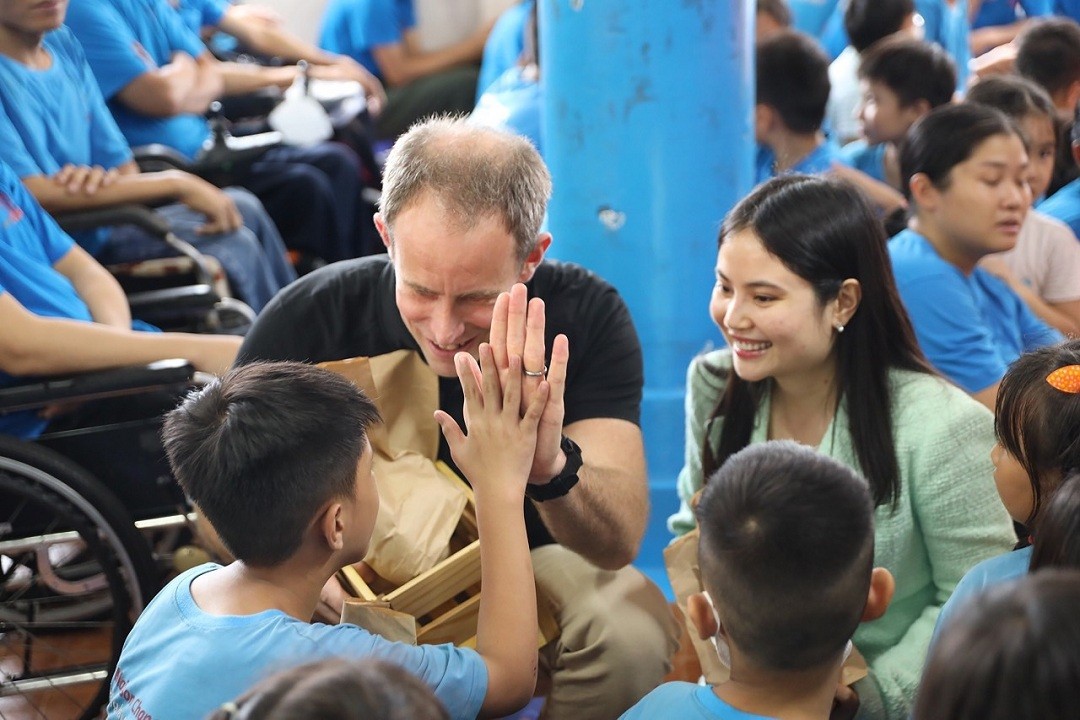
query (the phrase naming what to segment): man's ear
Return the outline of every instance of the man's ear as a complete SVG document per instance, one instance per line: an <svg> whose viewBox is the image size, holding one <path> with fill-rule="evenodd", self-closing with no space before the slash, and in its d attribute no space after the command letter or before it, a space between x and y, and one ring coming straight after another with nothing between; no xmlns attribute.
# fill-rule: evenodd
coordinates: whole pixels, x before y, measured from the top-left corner
<svg viewBox="0 0 1080 720"><path fill-rule="evenodd" d="M895 581L892 575L886 568L876 567L872 569L871 582L867 601L861 621L866 622L876 620L883 616L892 600L895 589Z"/></svg>
<svg viewBox="0 0 1080 720"><path fill-rule="evenodd" d="M688 596L688 618L692 625L688 630L696 629L700 638L705 640L715 636L719 630L711 606L703 593L696 593Z"/></svg>
<svg viewBox="0 0 1080 720"><path fill-rule="evenodd" d="M550 246L552 241L552 236L549 232L540 233L532 250L525 259L520 273L517 282L527 283L533 276L537 268L542 261L547 250Z"/></svg>
<svg viewBox="0 0 1080 720"><path fill-rule="evenodd" d="M344 536L343 509L341 502L332 502L321 513L316 524L319 534L329 550L335 552L341 550L344 546Z"/></svg>
<svg viewBox="0 0 1080 720"><path fill-rule="evenodd" d="M373 217L374 223L381 239L388 252L392 258L393 252L390 236L389 229L380 212L376 212Z"/></svg>
<svg viewBox="0 0 1080 720"><path fill-rule="evenodd" d="M844 280L838 293L836 300L837 308L835 321L843 325L847 325L856 311L861 301L862 293L861 285L858 280L851 278Z"/></svg>
<svg viewBox="0 0 1080 720"><path fill-rule="evenodd" d="M924 173L916 173L911 178L909 182L910 193L912 201L922 208L929 210L936 209L940 196L940 192L933 184L929 177Z"/></svg>

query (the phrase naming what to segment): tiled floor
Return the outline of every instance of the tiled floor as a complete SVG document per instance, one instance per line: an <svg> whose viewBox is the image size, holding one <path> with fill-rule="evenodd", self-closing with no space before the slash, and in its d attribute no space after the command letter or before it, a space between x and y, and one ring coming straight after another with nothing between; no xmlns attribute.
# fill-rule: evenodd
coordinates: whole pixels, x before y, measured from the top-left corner
<svg viewBox="0 0 1080 720"><path fill-rule="evenodd" d="M94 689L84 685L36 693L26 697L12 697L0 698L0 717L4 720L69 720L78 716ZM103 632L99 631L50 636L38 642L35 648L37 667L44 669L57 663L77 663L91 661L101 657L101 653L107 650L107 640ZM21 642L10 642L10 638L0 637L0 672L12 673L17 671L21 663Z"/></svg>

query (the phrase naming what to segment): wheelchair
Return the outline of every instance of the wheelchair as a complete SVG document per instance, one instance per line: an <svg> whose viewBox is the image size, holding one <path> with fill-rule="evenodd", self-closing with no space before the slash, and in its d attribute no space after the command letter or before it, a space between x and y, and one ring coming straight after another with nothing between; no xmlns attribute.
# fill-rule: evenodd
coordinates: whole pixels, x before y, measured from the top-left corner
<svg viewBox="0 0 1080 720"><path fill-rule="evenodd" d="M98 716L108 696L110 682L123 642L140 612L160 587L175 550L191 533L196 518L169 472L159 438L161 412L121 419L107 424L48 433L31 442L0 435L0 718L8 712L31 716L87 720ZM199 382L192 366L184 360L168 360L148 365L37 380L0 389L0 413L85 401L129 402L138 397L154 396L163 405Z"/></svg>

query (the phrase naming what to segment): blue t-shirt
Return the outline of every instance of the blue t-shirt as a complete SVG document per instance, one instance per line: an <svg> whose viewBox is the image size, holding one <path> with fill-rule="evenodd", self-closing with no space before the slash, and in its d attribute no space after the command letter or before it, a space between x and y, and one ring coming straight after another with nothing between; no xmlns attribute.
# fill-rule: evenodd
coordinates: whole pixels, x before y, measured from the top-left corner
<svg viewBox="0 0 1080 720"><path fill-rule="evenodd" d="M161 142L177 150L190 159L194 157L210 134L208 122L201 114L185 113L168 117L153 117L129 110L116 95L139 76L169 64L177 51L197 57L206 51L198 35L190 31L166 0L96 0L69 3L66 22L82 45L93 73L113 115L130 145L137 146Z"/></svg>
<svg viewBox="0 0 1080 720"><path fill-rule="evenodd" d="M90 311L68 279L52 267L70 251L74 244L28 192L10 167L0 161L0 295L8 293L28 311L38 316L92 321ZM0 434L29 438L37 437L48 423L31 410L0 415ZM10 386L16 379L0 370L0 386Z"/></svg>
<svg viewBox="0 0 1080 720"><path fill-rule="evenodd" d="M227 0L170 0L170 3L179 15L184 25L193 33L200 34L204 27L217 27L220 23L230 4Z"/></svg>
<svg viewBox="0 0 1080 720"><path fill-rule="evenodd" d="M862 172L867 175L881 182L886 182L885 175L885 165L886 143L879 143L875 145L868 145L866 140L857 140L841 148L838 154L839 161Z"/></svg>
<svg viewBox="0 0 1080 720"><path fill-rule="evenodd" d="M839 148L832 139L827 139L793 166L780 173L781 175L801 173L808 174L822 174L830 170L833 163L839 159ZM756 183L761 183L777 175L774 171L775 155L772 149L764 145L759 145L756 160Z"/></svg>
<svg viewBox="0 0 1080 720"><path fill-rule="evenodd" d="M276 609L245 616L216 616L201 611L190 593L191 582L198 576L221 568L211 562L184 572L171 581L142 612L124 645L112 683L106 718L116 720L151 717L155 720L188 720L205 717L223 703L233 699L270 674L305 663L333 657L354 659L379 658L396 664L427 682L452 717L472 720L478 714L488 689L487 667L476 651L447 644L415 646L389 641L351 624L332 625L302 622Z"/></svg>
<svg viewBox="0 0 1080 720"><path fill-rule="evenodd" d="M955 0L951 6L946 0L915 0L916 11L921 15L924 21L924 36L925 40L938 44L950 55L956 64L957 74L957 86L962 91L966 86L969 73L969 62L971 58L969 39L971 26L968 14L968 0Z"/></svg>
<svg viewBox="0 0 1080 720"><path fill-rule="evenodd" d="M1029 546L1024 548L985 560L971 568L961 579L950 597L943 606L940 612L931 642L931 647L935 644L943 631L953 620L954 616L963 611L965 606L973 597L998 584L1018 578L1026 574L1029 569L1033 548Z"/></svg>
<svg viewBox="0 0 1080 720"><path fill-rule="evenodd" d="M521 66L513 65L495 83L484 92L470 118L484 125L506 129L529 139L542 155L543 151L541 116L543 101L542 85L536 78L528 77Z"/></svg>
<svg viewBox="0 0 1080 720"><path fill-rule="evenodd" d="M789 0L789 6L792 13L793 26L800 31L817 38L832 61L842 52L849 42L843 22L844 11L847 3L839 0Z"/></svg>
<svg viewBox="0 0 1080 720"><path fill-rule="evenodd" d="M406 30L416 25L412 0L330 0L325 9L318 41L319 47L330 52L351 57L382 80L382 75L372 52L375 47L400 43Z"/></svg>
<svg viewBox="0 0 1080 720"><path fill-rule="evenodd" d="M669 682L661 685L648 694L621 716L620 720L753 720L772 720L768 717L743 712L731 706L716 695L711 687L685 682Z"/></svg>
<svg viewBox="0 0 1080 720"><path fill-rule="evenodd" d="M1005 283L978 266L969 276L942 258L927 239L908 228L889 241L889 251L899 293L911 319L919 344L929 360L940 372L969 393L984 390L1001 380L1009 364L1024 352L1063 340L1061 334L1043 323Z"/></svg>
<svg viewBox="0 0 1080 720"><path fill-rule="evenodd" d="M43 44L52 59L51 67L45 70L32 69L5 56L0 55L0 122L0 158L8 164L20 178L39 175L52 176L66 164L99 165L110 170L132 159L130 148L108 109L79 44L67 28L62 27L45 35ZM76 240L92 254L96 254L104 243L108 230L102 229L78 234Z"/></svg>
<svg viewBox="0 0 1080 720"><path fill-rule="evenodd" d="M479 103L484 92L491 86L507 71L516 65L524 49L525 32L528 21L535 5L535 0L526 0L510 7L501 14L493 26L485 43L477 85L476 103Z"/></svg>
<svg viewBox="0 0 1080 720"><path fill-rule="evenodd" d="M1053 13L1052 0L983 0L979 11L972 23L972 28L1009 25L1024 17L1031 18L1049 15ZM1018 6L1022 9L1022 13L1017 13Z"/></svg>
<svg viewBox="0 0 1080 720"><path fill-rule="evenodd" d="M1054 13L1058 15L1070 17L1080 23L1080 0L1054 0Z"/></svg>
<svg viewBox="0 0 1080 720"><path fill-rule="evenodd" d="M1038 210L1067 224L1078 237L1080 237L1080 178L1064 186L1051 196L1038 204Z"/></svg>

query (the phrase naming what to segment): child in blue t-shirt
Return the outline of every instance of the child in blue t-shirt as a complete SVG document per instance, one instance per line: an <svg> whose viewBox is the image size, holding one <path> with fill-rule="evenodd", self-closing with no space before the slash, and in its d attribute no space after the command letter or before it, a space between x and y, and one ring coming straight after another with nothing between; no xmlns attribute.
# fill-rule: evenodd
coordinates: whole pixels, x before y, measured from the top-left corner
<svg viewBox="0 0 1080 720"><path fill-rule="evenodd" d="M940 372L992 409L1000 380L1011 362L1024 352L1061 340L1061 335L1040 320L1005 283L977 265L984 256L1014 248L1031 204L1027 152L1016 125L1000 111L974 103L940 107L914 124L902 148L900 161L903 186L913 206L909 228L896 235L888 245L898 289L925 355Z"/></svg>
<svg viewBox="0 0 1080 720"><path fill-rule="evenodd" d="M872 567L874 555L873 507L866 482L851 469L830 458L791 441L772 441L751 446L733 455L705 484L696 512L700 534L698 555L703 591L688 598L688 615L700 636L713 642L722 663L732 671L729 680L712 687L682 682L664 683L623 715L623 719L759 720L782 717L829 718L837 697L849 698L850 689L840 687L841 667L851 647L850 639L858 623L883 616L893 593L893 579L887 570Z"/></svg>
<svg viewBox="0 0 1080 720"><path fill-rule="evenodd" d="M830 88L828 73L829 61L816 41L809 36L794 30L783 30L759 43L756 52L756 100L754 116L754 133L758 148L756 163L756 182L760 183L778 175L793 173L820 174L830 169L839 149L822 131Z"/></svg>
<svg viewBox="0 0 1080 720"><path fill-rule="evenodd" d="M1001 499L1015 522L1024 525L1026 536L1021 549L980 562L963 577L940 613L934 639L953 622L973 596L991 586L1020 576L1041 565L1064 564L1080 565L1074 558L1080 536L1075 537L1080 514L1070 518L1069 511L1080 488L1080 445L1076 440L1080 421L1080 339L1026 353L1013 363L1002 380L997 400L995 429L997 443L992 453L995 467L994 476ZM1035 561L1029 538L1039 547L1039 561ZM1067 488L1069 496L1059 503L1056 495Z"/></svg>
<svg viewBox="0 0 1080 720"><path fill-rule="evenodd" d="M522 707L531 697L536 677L536 616L535 589L521 506L536 442L537 427L550 387L545 379L521 418L521 358L514 356L502 388L490 345L480 345L480 362L461 352L455 362L465 397L468 437L446 413L435 412L454 459L474 488L481 549L481 593L476 650L445 645L415 646L389 641L355 626L310 623L325 583L343 566L361 561L367 551L380 505L367 433L379 419L375 406L354 384L329 371L298 363L263 363L239 367L191 397L166 417L162 440L179 485L206 516L235 560L230 566L202 565L179 575L146 607L125 643L113 679L107 716L113 720L151 716L158 720L201 718L270 673L322 658L381 658L399 665L425 680L455 719L505 715Z"/></svg>

